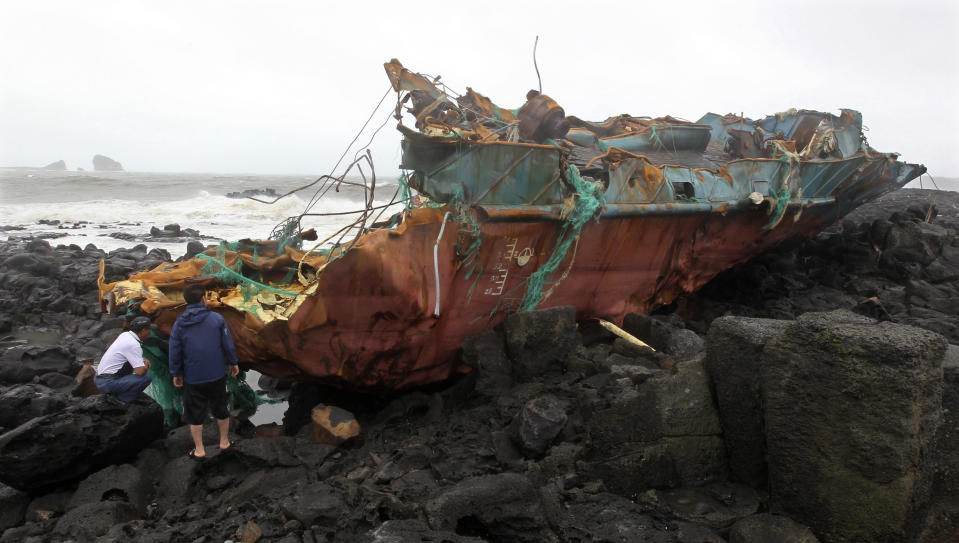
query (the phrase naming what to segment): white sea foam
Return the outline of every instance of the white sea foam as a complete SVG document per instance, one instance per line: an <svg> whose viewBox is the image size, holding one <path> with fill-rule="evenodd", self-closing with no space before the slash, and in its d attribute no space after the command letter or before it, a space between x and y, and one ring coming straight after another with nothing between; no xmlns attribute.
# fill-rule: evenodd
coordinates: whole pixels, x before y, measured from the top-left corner
<svg viewBox="0 0 959 543"><path fill-rule="evenodd" d="M62 235L50 242L54 244L75 244L82 247L89 243L106 250L132 246L139 242L108 236L113 233L143 237L153 228L175 223L197 231L203 236L227 240L247 238L267 238L276 226L287 218L304 212L313 195L313 190L302 191L269 204L245 198L229 198L225 194L250 189L273 188L279 195L307 183L311 179L300 176L227 176L204 174L143 174L124 172L80 176L74 172L59 172L7 170L0 172L0 225L19 227L24 230L6 232L10 236L37 235ZM364 194L354 187L347 187L338 192L330 192L310 209L310 213L339 213L362 209ZM308 216L301 221L304 228L315 228L322 240L354 220L354 215ZM146 241L147 246L167 249L175 258L185 251L186 242ZM389 187L377 194L388 199L393 193ZM261 200L272 201L270 197L260 196Z"/></svg>

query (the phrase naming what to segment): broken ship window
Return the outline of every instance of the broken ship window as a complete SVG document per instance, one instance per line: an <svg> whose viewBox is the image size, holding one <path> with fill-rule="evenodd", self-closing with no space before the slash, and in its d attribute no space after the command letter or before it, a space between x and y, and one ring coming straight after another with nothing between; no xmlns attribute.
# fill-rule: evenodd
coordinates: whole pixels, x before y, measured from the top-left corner
<svg viewBox="0 0 959 543"><path fill-rule="evenodd" d="M691 182L680 181L682 182L672 182L673 189L676 199L691 199L695 198L695 190Z"/></svg>

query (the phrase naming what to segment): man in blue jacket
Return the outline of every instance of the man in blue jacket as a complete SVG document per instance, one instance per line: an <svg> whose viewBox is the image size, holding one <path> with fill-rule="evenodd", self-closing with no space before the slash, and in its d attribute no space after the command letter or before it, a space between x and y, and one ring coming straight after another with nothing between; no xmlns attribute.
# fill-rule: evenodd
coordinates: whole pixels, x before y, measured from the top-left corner
<svg viewBox="0 0 959 543"><path fill-rule="evenodd" d="M199 460L206 457L202 436L203 423L209 408L217 422L219 433L219 449L224 450L230 447L231 443L228 436L229 422L225 384L227 365L231 376L236 376L239 371L235 347L228 327L222 316L211 311L205 304L205 287L200 284L191 284L182 291L188 307L178 318L172 329L169 347L169 364L174 386L184 388L183 399L183 420L188 424L195 447L188 455L192 458Z"/></svg>

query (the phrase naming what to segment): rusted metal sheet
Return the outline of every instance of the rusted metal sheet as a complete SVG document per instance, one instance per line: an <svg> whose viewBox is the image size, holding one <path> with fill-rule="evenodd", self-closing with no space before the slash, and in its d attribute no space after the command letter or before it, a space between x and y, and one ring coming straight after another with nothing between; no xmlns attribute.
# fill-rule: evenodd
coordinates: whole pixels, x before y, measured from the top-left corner
<svg viewBox="0 0 959 543"><path fill-rule="evenodd" d="M432 283L432 241L438 237L441 217L435 210L413 210L408 226L393 236L377 233L342 259L333 262L324 271L324 279L289 321L275 320L254 331L244 313L232 307L221 308L236 336L245 362L285 377L322 379L335 384L372 389L403 388L445 379L454 368L452 358L464 337L492 326L518 307L526 281L551 252L561 221L526 223L507 220L483 224L484 245L479 258L487 271L475 282L455 267L455 238L450 235L439 247L441 304L440 317L432 315L438 286ZM561 266L570 266L564 281L543 306L575 305L580 318L601 315L618 323L627 312L650 310L700 286L720 270L752 256L757 250L802 231L816 231L832 218L807 213L795 228L774 230L758 238L754 234L767 219L765 213L754 211L728 217L718 213L695 215L608 218L586 226L575 256ZM276 359L291 362L280 367L269 364ZM520 265L521 255L530 258Z"/></svg>
<svg viewBox="0 0 959 543"><path fill-rule="evenodd" d="M661 169L654 166L646 159L641 157L617 163L615 167L611 167L609 185L605 194L607 202L615 202L631 204L638 203L666 202L675 200L674 190Z"/></svg>
<svg viewBox="0 0 959 543"><path fill-rule="evenodd" d="M641 132L632 132L599 138L605 145L639 153L652 150L671 151L691 150L700 152L704 150L709 141L710 127L705 125L660 125L652 124Z"/></svg>
<svg viewBox="0 0 959 543"><path fill-rule="evenodd" d="M815 233L858 205L902 185L924 172L924 166L898 162L895 155L877 152L866 144L858 111L844 110L839 115L795 109L754 121L739 115L706 115L696 123L665 117L657 119L619 115L597 124L566 116L560 106L544 95L531 93L521 108L505 110L472 89L454 99L438 88L437 79L409 72L395 59L385 66L401 105L408 105L417 130L402 125L403 164L413 188L441 206L408 209L389 222L395 226L369 229L351 244L320 252L246 239L231 250L212 250L184 262L168 263L116 283L98 284L104 311L133 300L167 333L184 305L180 293L185 285L200 281L210 288L214 309L227 319L243 365L277 377L318 380L354 389L391 390L441 381L457 370L455 353L466 336L485 330L528 304L531 284L545 286L534 307L573 305L579 318L597 317L618 323L628 312L647 312L698 288L718 273L786 239ZM210 265L241 275L240 286L225 285Z"/></svg>
<svg viewBox="0 0 959 543"><path fill-rule="evenodd" d="M416 171L413 187L429 195L435 201L447 203L459 192L475 204L494 205L524 204L529 205L562 203L565 196L562 191L561 172L562 151L554 146L524 143L490 142L461 142L423 137L419 134L406 132L406 138L403 142L403 167Z"/></svg>
<svg viewBox="0 0 959 543"><path fill-rule="evenodd" d="M487 97L475 91L471 88L467 87L465 95L457 98L457 102L466 113L469 120L473 121L485 118L492 118L507 123L515 122L518 120L515 114L510 110L500 108Z"/></svg>

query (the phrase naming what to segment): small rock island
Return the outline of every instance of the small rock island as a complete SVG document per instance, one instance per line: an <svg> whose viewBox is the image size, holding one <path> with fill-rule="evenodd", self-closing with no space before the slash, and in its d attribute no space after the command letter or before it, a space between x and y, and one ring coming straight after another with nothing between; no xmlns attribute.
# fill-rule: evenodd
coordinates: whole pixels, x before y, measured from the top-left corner
<svg viewBox="0 0 959 543"><path fill-rule="evenodd" d="M106 156L97 154L93 158L93 165L94 171L124 171L122 164Z"/></svg>

